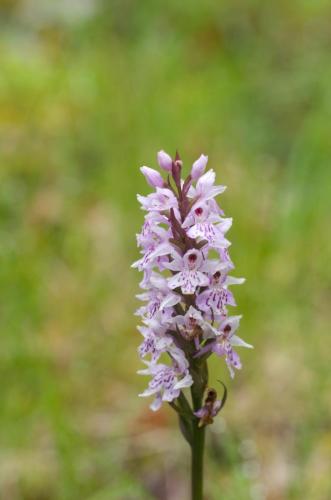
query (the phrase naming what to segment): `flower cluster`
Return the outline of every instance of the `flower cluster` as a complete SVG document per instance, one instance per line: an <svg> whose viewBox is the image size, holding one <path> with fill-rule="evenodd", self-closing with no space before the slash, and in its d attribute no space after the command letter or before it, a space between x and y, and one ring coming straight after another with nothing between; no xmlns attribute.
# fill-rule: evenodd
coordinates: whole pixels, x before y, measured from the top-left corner
<svg viewBox="0 0 331 500"><path fill-rule="evenodd" d="M174 159L161 150L158 154L158 163L167 174L165 180L158 171L145 166L140 169L155 191L146 196L137 195L142 208L147 212L141 233L137 235L137 243L141 250L141 258L132 265L144 274L140 286L144 292L136 296L144 303L135 313L143 319L139 330L143 337L138 353L147 367L138 373L152 376L147 389L140 396L155 396L151 408L156 411L164 401L171 402L180 396L181 389L193 385L191 369L192 361L202 357L206 359L213 353L224 358L233 378L235 369L241 369L240 359L234 348L238 346L251 347L236 335L241 316L231 316L228 312L228 306L237 306L229 286L243 283L245 279L228 276L234 267L228 252L230 244L226 236L233 219L226 218L214 198L224 191L225 186L215 186L215 174L213 170L205 171L208 158L203 155L194 163L186 180L181 180L182 162L178 154Z"/></svg>

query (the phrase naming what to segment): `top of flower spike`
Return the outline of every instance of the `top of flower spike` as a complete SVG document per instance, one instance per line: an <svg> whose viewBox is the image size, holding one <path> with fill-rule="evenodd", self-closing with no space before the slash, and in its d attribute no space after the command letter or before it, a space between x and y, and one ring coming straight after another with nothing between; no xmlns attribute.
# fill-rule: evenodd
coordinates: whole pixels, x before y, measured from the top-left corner
<svg viewBox="0 0 331 500"><path fill-rule="evenodd" d="M182 162L177 151L175 159L173 159L164 151L162 150L157 153L158 164L167 172L171 174L176 186L171 184L169 175L167 179L163 179L161 175L157 170L144 166L140 169L149 185L155 188L157 191L145 197L138 194L138 198L144 210L161 212L165 210L178 208L178 205L174 188L177 187L178 194L181 198L186 197L192 201L190 209L199 208L199 205L205 204L227 188L224 186L214 186L215 178L215 174L212 169L204 174L209 157L202 154L193 164L190 173L183 182L180 177L182 166ZM196 181L196 187L191 186L193 181ZM189 210L186 210L185 215L188 215Z"/></svg>

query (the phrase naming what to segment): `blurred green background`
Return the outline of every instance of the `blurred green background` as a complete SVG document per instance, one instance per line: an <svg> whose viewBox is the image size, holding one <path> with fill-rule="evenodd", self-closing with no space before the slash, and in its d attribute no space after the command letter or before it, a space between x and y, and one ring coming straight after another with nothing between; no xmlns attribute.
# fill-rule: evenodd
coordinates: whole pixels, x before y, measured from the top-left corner
<svg viewBox="0 0 331 500"><path fill-rule="evenodd" d="M157 150L164 149L172 155L178 147L187 169L201 153L209 154L209 165L217 171L218 182L229 186L220 202L228 216L234 216L232 256L237 267L235 276L246 276L246 285L235 289L239 311L244 314L240 335L256 346L254 352L243 352L244 369L230 382L223 360L212 361L211 384L221 377L229 387L228 403L208 435L206 491L208 500L329 500L331 496L331 452L330 343L331 253L330 217L331 183L331 3L325 0L233 1L71 0L9 0L0 2L0 151L1 311L0 498L6 500L186 500L188 493L189 451L178 432L176 419L169 407L153 415L146 401L136 397L147 381L135 374L140 365L135 352L139 341L134 313L140 276L129 265L138 256L134 241L143 219L135 194L149 192L138 168L143 164L155 167Z"/></svg>

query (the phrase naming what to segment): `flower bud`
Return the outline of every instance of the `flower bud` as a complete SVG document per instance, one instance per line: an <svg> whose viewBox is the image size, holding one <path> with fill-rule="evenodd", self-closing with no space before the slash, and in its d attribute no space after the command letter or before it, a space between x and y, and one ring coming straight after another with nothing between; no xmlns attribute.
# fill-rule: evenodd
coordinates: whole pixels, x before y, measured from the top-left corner
<svg viewBox="0 0 331 500"><path fill-rule="evenodd" d="M153 187L163 187L164 183L163 179L159 172L153 169L146 166L144 166L140 168L141 171L145 177L149 185Z"/></svg>
<svg viewBox="0 0 331 500"><path fill-rule="evenodd" d="M191 172L191 176L193 180L197 180L203 174L207 164L208 160L208 156L202 155L193 163L193 164Z"/></svg>
<svg viewBox="0 0 331 500"><path fill-rule="evenodd" d="M167 171L171 172L172 168L172 158L164 151L162 150L158 152L157 157L158 162L161 168L162 168Z"/></svg>

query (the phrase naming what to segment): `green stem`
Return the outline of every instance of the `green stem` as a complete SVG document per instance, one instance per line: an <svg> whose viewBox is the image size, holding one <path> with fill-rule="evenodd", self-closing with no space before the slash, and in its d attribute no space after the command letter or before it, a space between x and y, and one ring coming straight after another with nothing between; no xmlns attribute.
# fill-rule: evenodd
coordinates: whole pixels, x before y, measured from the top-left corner
<svg viewBox="0 0 331 500"><path fill-rule="evenodd" d="M198 421L194 422L193 431L193 436L191 450L191 484L192 500L203 500L203 459L204 453L205 431L205 427L198 427Z"/></svg>
<svg viewBox="0 0 331 500"><path fill-rule="evenodd" d="M196 417L192 423L192 434L191 457L191 495L192 500L203 500L203 463L204 455L205 433L205 427L199 427L199 419ZM200 409L203 403L203 395L207 384L208 376L207 364L204 362L199 365L192 362L191 371L194 383L191 387L192 400L194 411Z"/></svg>

